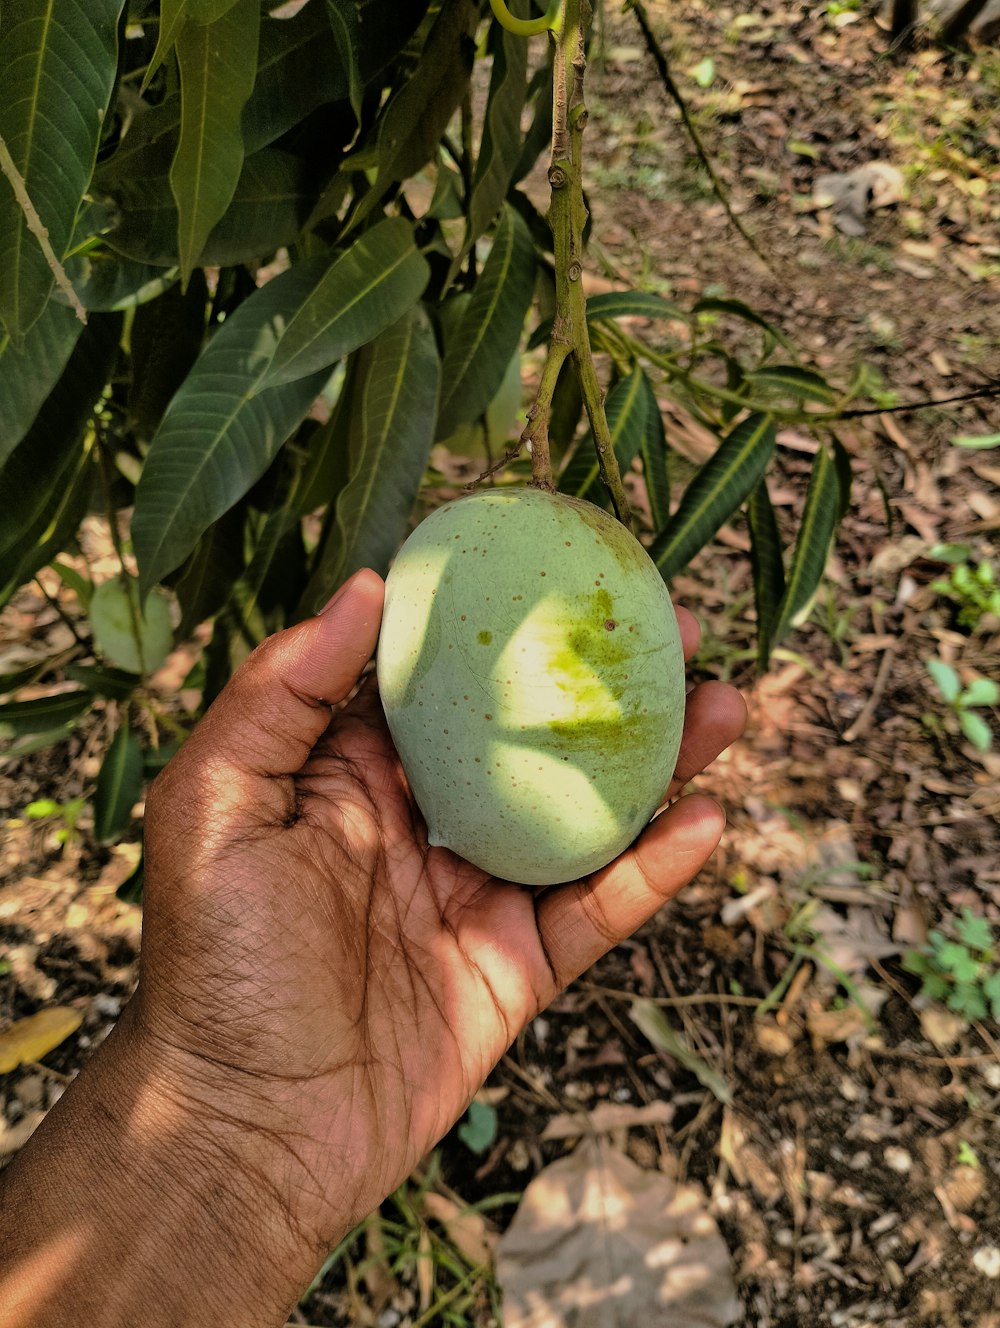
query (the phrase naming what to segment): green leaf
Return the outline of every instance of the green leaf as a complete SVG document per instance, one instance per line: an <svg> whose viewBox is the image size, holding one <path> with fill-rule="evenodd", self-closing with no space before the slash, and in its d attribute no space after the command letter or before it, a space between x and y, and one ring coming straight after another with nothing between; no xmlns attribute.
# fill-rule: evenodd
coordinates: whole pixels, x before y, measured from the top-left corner
<svg viewBox="0 0 1000 1328"><path fill-rule="evenodd" d="M348 97L348 74L341 62L326 8L313 0L291 19L277 19L267 12L261 15L258 67L253 92L243 108L241 126L245 150L249 154L269 144L295 126L321 105Z"/></svg>
<svg viewBox="0 0 1000 1328"><path fill-rule="evenodd" d="M9 702L0 706L0 737L4 738L68 732L79 718L89 708L92 699L89 692L78 690L24 701Z"/></svg>
<svg viewBox="0 0 1000 1328"><path fill-rule="evenodd" d="M359 52L364 43L359 7L354 0L327 0L326 8L338 53L337 67L347 72L350 104L359 123L362 118L362 100L364 84L359 61Z"/></svg>
<svg viewBox="0 0 1000 1328"><path fill-rule="evenodd" d="M151 674L163 663L172 648L173 634L168 603L162 592L155 592L140 601L135 578L122 576L112 578L97 586L91 601L88 615L98 651L107 662L133 674Z"/></svg>
<svg viewBox="0 0 1000 1328"><path fill-rule="evenodd" d="M430 273L429 265L416 248L411 225L401 217L382 219L336 258L291 317L255 390L260 390L292 382L325 368L381 333L416 303L426 286Z"/></svg>
<svg viewBox="0 0 1000 1328"><path fill-rule="evenodd" d="M453 262L450 275L452 281L469 251L497 215L507 194L522 148L520 121L526 93L528 43L496 23L490 26L488 40L493 62L479 154L476 162L463 245ZM519 8L527 12L527 5L522 1L513 11L516 15Z"/></svg>
<svg viewBox="0 0 1000 1328"><path fill-rule="evenodd" d="M640 447L645 485L650 505L651 520L654 532L658 533L667 525L670 512L669 451L660 409L655 390L647 375L642 372L643 390L646 400L646 420Z"/></svg>
<svg viewBox="0 0 1000 1328"><path fill-rule="evenodd" d="M734 317L761 328L774 341L792 349L790 341L779 329L741 300L712 297L705 297L696 302L691 311L695 314L722 314Z"/></svg>
<svg viewBox="0 0 1000 1328"><path fill-rule="evenodd" d="M140 674L102 665L68 664L64 671L67 678L81 684L96 695L119 701L127 700L135 691L142 681Z"/></svg>
<svg viewBox="0 0 1000 1328"><path fill-rule="evenodd" d="M993 946L993 934L991 925L984 917L974 914L969 907L965 905L956 924L956 931L964 944L979 951L987 951Z"/></svg>
<svg viewBox="0 0 1000 1328"><path fill-rule="evenodd" d="M968 951L967 947L956 942L948 942L938 950L936 957L937 964L943 969L953 974L956 981L963 982L975 981L979 973L980 965Z"/></svg>
<svg viewBox="0 0 1000 1328"><path fill-rule="evenodd" d="M357 569L367 565L384 575L405 534L430 452L436 415L440 370L435 338L427 313L419 305L359 352L347 437L350 470L348 482L336 497L332 523L303 601L316 610Z"/></svg>
<svg viewBox="0 0 1000 1328"><path fill-rule="evenodd" d="M628 376L618 381L609 393L606 404L606 416L620 471L625 472L640 449L647 426L649 397L644 387L645 378L640 368L636 366ZM588 430L581 439L558 484L559 491L600 504L608 498L602 482L592 433Z"/></svg>
<svg viewBox="0 0 1000 1328"><path fill-rule="evenodd" d="M312 198L307 179L307 166L301 159L272 147L247 156L231 204L208 238L198 260L205 265L231 266L266 256L295 239L310 209ZM113 249L137 261L171 267L179 263L177 208L166 175L120 176L102 178L102 186L115 204L114 222L104 238Z"/></svg>
<svg viewBox="0 0 1000 1328"><path fill-rule="evenodd" d="M464 1121L459 1124L457 1131L459 1140L475 1154L481 1155L492 1145L496 1137L498 1128L498 1121L496 1109L490 1105L473 1100L470 1104Z"/></svg>
<svg viewBox="0 0 1000 1328"><path fill-rule="evenodd" d="M723 1104L730 1104L733 1099L732 1090L724 1077L691 1049L683 1035L671 1026L660 1007L649 999L635 999L632 1003L629 1013L631 1019L653 1045L676 1060L688 1070Z"/></svg>
<svg viewBox="0 0 1000 1328"><path fill-rule="evenodd" d="M262 391L258 388L283 330L328 268L328 259L319 257L295 265L256 291L222 324L179 389L152 441L137 490L131 533L140 568L141 594L184 561L208 527L239 500L261 476L287 438L300 423L327 378L326 371L311 378Z"/></svg>
<svg viewBox="0 0 1000 1328"><path fill-rule="evenodd" d="M947 1001L948 1008L962 1015L969 1021L983 1019L987 1016L987 1006L981 988L971 982L960 982L956 983Z"/></svg>
<svg viewBox="0 0 1000 1328"><path fill-rule="evenodd" d="M755 386L772 390L783 395L830 404L836 400L836 393L821 375L813 371L794 365L781 364L762 367L746 374L746 381Z"/></svg>
<svg viewBox="0 0 1000 1328"><path fill-rule="evenodd" d="M140 95L144 94L154 75L173 50L180 32L188 16L187 0L160 0L160 6L157 42L153 55L147 67L140 86Z"/></svg>
<svg viewBox="0 0 1000 1328"><path fill-rule="evenodd" d="M965 706L996 706L1000 701L1000 685L992 679L982 678L976 678L961 692L960 703Z"/></svg>
<svg viewBox="0 0 1000 1328"><path fill-rule="evenodd" d="M120 315L94 315L78 340L60 378L41 407L32 426L0 471L0 491L4 496L3 522L0 526L0 607L15 589L58 554L74 534L85 510L91 481L90 442L82 440L95 403L104 388L117 354L121 323Z"/></svg>
<svg viewBox="0 0 1000 1328"><path fill-rule="evenodd" d="M0 466L4 463L27 432L45 399L57 383L84 328L71 310L51 300L18 346L7 333L0 334Z"/></svg>
<svg viewBox="0 0 1000 1328"><path fill-rule="evenodd" d="M608 292L590 297L587 301L587 320L589 324L611 321L625 317L636 317L674 321L687 321L687 316L680 307L652 292L634 291ZM543 321L528 339L528 350L548 341L552 330L552 318Z"/></svg>
<svg viewBox="0 0 1000 1328"><path fill-rule="evenodd" d="M779 610L774 637L775 644L783 639L799 615L806 611L821 581L834 537L840 500L840 484L830 452L821 444L814 461L803 514L786 580L785 590Z"/></svg>
<svg viewBox="0 0 1000 1328"><path fill-rule="evenodd" d="M981 450L992 449L1000 446L1000 432L988 435L961 435L953 437L951 441L954 445L968 449Z"/></svg>
<svg viewBox="0 0 1000 1328"><path fill-rule="evenodd" d="M990 1003L992 1014L995 1019L1000 1020L1000 969L998 969L983 983L982 988L983 993Z"/></svg>
<svg viewBox="0 0 1000 1328"><path fill-rule="evenodd" d="M62 259L71 238L80 201L89 182L115 78L117 63L117 27L124 0L37 0L8 0L3 9L0 51L0 132L57 258ZM20 339L40 316L53 288L55 278L7 180L0 182L0 322L15 339Z"/></svg>
<svg viewBox="0 0 1000 1328"><path fill-rule="evenodd" d="M964 710L959 713L959 722L962 732L971 744L980 752L986 752L990 750L992 743L992 732L985 720L974 711Z"/></svg>
<svg viewBox="0 0 1000 1328"><path fill-rule="evenodd" d="M534 288L536 267L533 243L526 224L509 204L504 204L493 245L471 297L456 328L446 340L442 376L443 388L436 437L445 439L461 424L479 418L496 394L517 347Z"/></svg>
<svg viewBox="0 0 1000 1328"><path fill-rule="evenodd" d="M106 844L119 838L129 826L132 808L141 795L143 778L143 752L137 738L123 718L105 755L97 780L94 805L94 835L99 843Z"/></svg>
<svg viewBox="0 0 1000 1328"><path fill-rule="evenodd" d="M348 220L346 229L355 227L380 205L392 185L417 173L437 152L439 142L467 89L475 54L474 36L479 18L479 5L473 0L443 0L412 75L398 87L380 114L372 135L344 164L343 169L377 171L370 190L361 197Z"/></svg>
<svg viewBox="0 0 1000 1328"><path fill-rule="evenodd" d="M87 311L113 312L133 308L156 300L176 282L176 275L155 266L128 258L102 245L68 259L66 266L78 298ZM67 306L67 297L57 289L52 302Z"/></svg>
<svg viewBox="0 0 1000 1328"><path fill-rule="evenodd" d="M170 172L170 185L178 210L178 245L182 279L185 284L203 251L211 231L226 212L234 196L243 165L244 149L240 126L241 111L252 91L257 64L260 0L238 0L212 21L185 23L175 41L181 81L181 134Z"/></svg>
<svg viewBox="0 0 1000 1328"><path fill-rule="evenodd" d="M785 586L782 544L774 512L763 476L750 494L747 506L747 515L751 541L751 561L757 621L757 651L758 667L762 673L767 668Z"/></svg>
<svg viewBox="0 0 1000 1328"><path fill-rule="evenodd" d="M701 467L686 489L673 516L651 547L650 554L666 580L685 567L692 556L711 540L722 525L740 506L757 485L774 451L775 429L771 416L755 412L733 428L710 459Z"/></svg>
<svg viewBox="0 0 1000 1328"><path fill-rule="evenodd" d="M177 640L185 640L192 636L196 627L217 613L228 603L235 585L244 572L244 513L241 505L236 505L214 522L200 539L173 588L181 607L181 620L177 629Z"/></svg>
<svg viewBox="0 0 1000 1328"><path fill-rule="evenodd" d="M925 660L925 665L943 698L949 704L954 704L957 700L961 690L961 683L957 672L949 665L943 661L936 659Z"/></svg>
<svg viewBox="0 0 1000 1328"><path fill-rule="evenodd" d="M132 368L128 389L128 405L134 429L140 438L149 439L158 427L169 403L197 359L205 333L208 293L205 276L196 269L184 291L177 282L159 298L137 309L132 322L130 340Z"/></svg>

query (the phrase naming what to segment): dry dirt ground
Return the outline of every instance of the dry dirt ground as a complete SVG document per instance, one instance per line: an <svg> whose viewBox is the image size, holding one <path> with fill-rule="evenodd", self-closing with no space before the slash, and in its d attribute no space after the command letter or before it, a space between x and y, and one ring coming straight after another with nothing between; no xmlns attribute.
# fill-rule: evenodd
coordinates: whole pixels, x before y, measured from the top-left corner
<svg viewBox="0 0 1000 1328"><path fill-rule="evenodd" d="M744 1328L887 1325L902 1328L999 1328L1000 1296L1000 1038L995 1021L957 1016L925 997L901 957L967 910L1000 929L1000 758L965 741L924 667L931 657L951 663L964 681L997 675L1000 621L987 613L970 625L933 583L949 569L928 555L936 542L967 544L971 561L1000 563L1000 453L956 448L950 438L1000 430L997 399L854 419L840 434L854 460L854 499L815 610L761 680L754 677L748 537L735 521L674 586L705 625L696 676L726 676L744 688L752 711L748 734L701 783L726 804L730 822L721 852L696 883L638 936L599 964L526 1031L492 1076L483 1101L496 1112L497 1138L477 1155L452 1134L435 1159L437 1209L401 1201L350 1247L294 1315L299 1324L491 1324L495 1289L488 1272L469 1276L428 1255L442 1238L462 1249L454 1218L462 1202L497 1200L478 1235L489 1244L513 1216L517 1193L568 1145L541 1135L552 1117L618 1105L618 1141L640 1165L698 1184L726 1242ZM688 3L667 27L664 5L650 13L734 208L768 260L750 253L709 188L628 16L609 15L590 83L589 181L594 210L593 282L642 282L684 303L707 291L739 297L773 320L832 382L846 383L861 361L877 374L883 406L976 392L1000 366L1000 52L948 58L929 46L893 62L865 6ZM0 770L0 802L8 819L0 869L0 1020L28 1014L47 1003L80 1005L82 1030L37 1065L0 1078L0 1150L11 1153L109 1028L133 984L138 912L114 897L134 858L90 843L86 805L67 837L65 816L32 821L20 814L30 800L89 798L106 716L94 715L65 745ZM902 172L903 197L868 216L864 236L846 237L811 199L816 175L886 161ZM771 492L786 534L795 531L813 444L803 431L782 432ZM1 644L71 640L51 606L27 594L5 615ZM628 1016L636 996L655 999L674 1032L670 1051L653 1043ZM668 428L682 454L696 459L705 440L690 417L664 399ZM998 742L997 711L979 711Z"/></svg>

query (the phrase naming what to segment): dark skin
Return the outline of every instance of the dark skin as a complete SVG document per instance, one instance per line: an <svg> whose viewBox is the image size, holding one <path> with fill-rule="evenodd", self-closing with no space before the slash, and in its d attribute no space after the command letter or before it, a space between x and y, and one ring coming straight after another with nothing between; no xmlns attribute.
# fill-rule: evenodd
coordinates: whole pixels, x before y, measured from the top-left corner
<svg viewBox="0 0 1000 1328"><path fill-rule="evenodd" d="M140 984L117 1029L3 1179L3 1211L18 1209L22 1221L0 1235L0 1303L11 1293L16 1325L94 1324L279 1325L326 1251L403 1179L454 1123L516 1034L577 975L641 924L700 869L719 841L725 818L713 799L694 794L671 802L624 855L586 880L538 891L495 879L443 848L431 848L387 731L373 678L342 708L377 640L383 583L368 570L352 579L323 614L271 639L244 665L152 788L147 807L147 874ZM743 730L746 708L735 689L710 682L689 695L684 740L669 800ZM114 1260L116 1232L129 1256L117 1300L96 1269ZM78 1126L106 1116L89 1156L80 1157ZM679 611L687 656L697 647L697 624Z"/></svg>

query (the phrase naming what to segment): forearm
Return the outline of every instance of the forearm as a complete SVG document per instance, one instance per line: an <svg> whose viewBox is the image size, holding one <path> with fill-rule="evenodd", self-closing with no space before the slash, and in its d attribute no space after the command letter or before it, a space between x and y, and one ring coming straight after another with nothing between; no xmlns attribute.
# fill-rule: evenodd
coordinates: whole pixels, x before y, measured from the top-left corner
<svg viewBox="0 0 1000 1328"><path fill-rule="evenodd" d="M284 1208L274 1171L282 1165L276 1146L226 1115L209 1121L134 1030L128 1014L15 1160L0 1175L0 1328L134 1328L181 1328L273 1328L284 1320L322 1255L293 1226Z"/></svg>

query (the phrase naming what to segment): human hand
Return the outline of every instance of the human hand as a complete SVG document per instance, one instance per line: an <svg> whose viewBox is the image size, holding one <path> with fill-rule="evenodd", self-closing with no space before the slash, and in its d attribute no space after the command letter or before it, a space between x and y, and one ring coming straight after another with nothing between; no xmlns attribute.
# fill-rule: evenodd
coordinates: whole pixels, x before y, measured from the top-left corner
<svg viewBox="0 0 1000 1328"><path fill-rule="evenodd" d="M718 843L725 817L713 799L693 794L671 804L617 861L583 881L537 891L495 879L443 848L431 847L387 731L373 677L344 709L329 710L351 692L376 643L384 588L376 573L357 573L323 614L267 640L240 669L152 788L146 814L147 863L141 978L134 1006L146 1036L207 1119L233 1122L275 1146L281 1195L297 1228L314 1246L317 1257L396 1186L457 1119L518 1031L579 973L631 932L697 873ZM746 709L735 688L708 682L691 692L672 797L740 734ZM697 648L698 629L690 613L678 611L686 658Z"/></svg>

